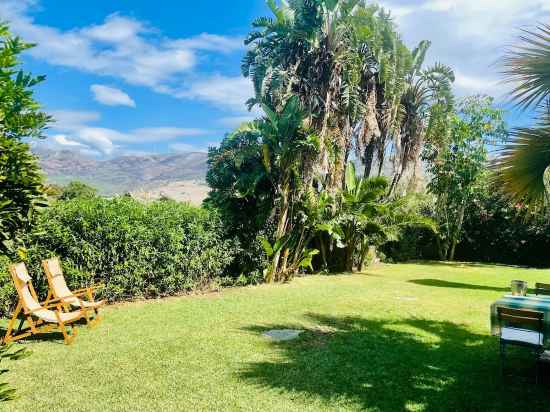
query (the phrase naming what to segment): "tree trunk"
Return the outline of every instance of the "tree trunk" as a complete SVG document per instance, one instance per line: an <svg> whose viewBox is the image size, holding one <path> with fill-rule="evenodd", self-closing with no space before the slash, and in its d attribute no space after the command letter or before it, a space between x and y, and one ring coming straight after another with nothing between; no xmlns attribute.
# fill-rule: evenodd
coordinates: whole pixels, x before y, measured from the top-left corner
<svg viewBox="0 0 550 412"><path fill-rule="evenodd" d="M353 261L354 249L354 245L350 245L346 247L346 255L345 270L349 272L353 272Z"/></svg>
<svg viewBox="0 0 550 412"><path fill-rule="evenodd" d="M402 177L402 170L400 171L394 175L388 194L392 194L396 188Z"/></svg>
<svg viewBox="0 0 550 412"><path fill-rule="evenodd" d="M327 257L325 244L323 238L323 234L322 232L319 236L320 249L321 253L322 260L323 264L323 269L328 270Z"/></svg>
<svg viewBox="0 0 550 412"><path fill-rule="evenodd" d="M440 260L442 261L447 260L448 246L448 242L442 242L438 235L437 237L436 235L436 240L438 253L439 259Z"/></svg>
<svg viewBox="0 0 550 412"><path fill-rule="evenodd" d="M459 209L457 225L453 235L453 237L451 241L451 245L449 253L449 261L454 261L455 253L463 222L465 210L465 202L463 202Z"/></svg>
<svg viewBox="0 0 550 412"><path fill-rule="evenodd" d="M372 141L365 147L364 158L364 178L368 178L370 176L373 164L374 155L375 149L375 145L374 141Z"/></svg>
<svg viewBox="0 0 550 412"><path fill-rule="evenodd" d="M381 138L379 142L377 144L377 155L379 164L378 165L378 170L377 175L381 177L384 162L385 158L385 138Z"/></svg>
<svg viewBox="0 0 550 412"><path fill-rule="evenodd" d="M289 208L288 193L288 187L285 186L282 191L282 200L281 211L275 234L275 241L280 240L284 236L287 224L287 220ZM281 253L281 248L275 254L273 258L272 266L271 270L272 270L271 276L268 277L273 280L277 280L279 271L279 264Z"/></svg>
<svg viewBox="0 0 550 412"><path fill-rule="evenodd" d="M361 273L364 269L364 265L366 258L368 255L370 249L369 245L367 241L363 241L362 244L358 268Z"/></svg>

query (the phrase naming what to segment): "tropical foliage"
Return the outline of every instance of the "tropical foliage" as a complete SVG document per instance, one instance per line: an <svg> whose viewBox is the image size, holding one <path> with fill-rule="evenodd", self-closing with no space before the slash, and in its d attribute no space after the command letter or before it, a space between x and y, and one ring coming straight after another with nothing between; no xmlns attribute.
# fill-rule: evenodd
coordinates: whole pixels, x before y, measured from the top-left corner
<svg viewBox="0 0 550 412"><path fill-rule="evenodd" d="M389 151L395 162L391 190L395 188L411 164L417 164L423 142L433 124L431 118L437 106L439 112L451 102L450 86L455 77L447 66L439 64L424 70L422 66L430 43L424 40L412 52L404 45L389 14L376 6L368 6L360 0L298 0L279 4L268 0L274 18L261 17L256 20L246 42L250 47L242 66L243 74L253 81L256 96L249 101L250 106L266 103L275 108L281 108L290 96L297 96L306 113L307 123L319 136L320 146L317 161L306 164L305 176L322 175L325 188L333 190L343 187L346 165L353 152L364 165L364 175L369 176L376 159L380 176Z"/></svg>
<svg viewBox="0 0 550 412"><path fill-rule="evenodd" d="M0 251L13 252L19 250L18 234L23 228L28 227L36 210L46 205L43 193L42 178L35 158L31 153L28 145L20 140L30 137L42 137L42 132L49 120L48 116L40 111L40 107L33 97L32 88L45 79L41 76L35 77L20 70L19 54L32 46L11 35L6 25L0 23Z"/></svg>
<svg viewBox="0 0 550 412"><path fill-rule="evenodd" d="M539 118L535 126L517 128L513 130L513 139L503 150L496 163L496 167L500 184L505 193L515 201L520 201L535 204L547 201L548 189L548 167L550 163L550 25L541 25L538 30L532 31L525 30L520 39L520 44L508 52L502 63L505 80L513 86L511 97L521 109L534 108L540 112Z"/></svg>
<svg viewBox="0 0 550 412"><path fill-rule="evenodd" d="M432 177L428 185L428 191L435 196L435 217L438 222L438 245L440 259L454 260L456 247L462 236L462 229L466 208L475 194L488 162L488 146L500 143L506 139L507 133L503 119L503 111L492 107L492 98L476 96L462 101L456 114L449 116L447 129L448 135L448 141L445 145L433 144L426 147L424 154L428 167L428 172Z"/></svg>

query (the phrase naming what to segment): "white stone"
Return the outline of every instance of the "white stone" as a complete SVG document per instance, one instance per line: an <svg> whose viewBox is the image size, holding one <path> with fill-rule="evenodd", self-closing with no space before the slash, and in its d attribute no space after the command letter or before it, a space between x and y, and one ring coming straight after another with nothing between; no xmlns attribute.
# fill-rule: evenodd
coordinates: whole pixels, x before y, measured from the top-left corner
<svg viewBox="0 0 550 412"><path fill-rule="evenodd" d="M283 341L287 341L295 339L299 337L303 330L299 330L285 329L280 330L274 329L275 330L270 330L262 334L262 335L271 339L277 342Z"/></svg>

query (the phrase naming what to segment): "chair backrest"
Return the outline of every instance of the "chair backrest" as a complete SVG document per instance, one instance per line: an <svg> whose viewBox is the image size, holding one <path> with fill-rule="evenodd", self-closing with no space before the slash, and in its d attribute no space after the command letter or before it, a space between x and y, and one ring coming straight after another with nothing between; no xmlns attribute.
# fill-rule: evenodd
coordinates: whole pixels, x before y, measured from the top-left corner
<svg viewBox="0 0 550 412"><path fill-rule="evenodd" d="M45 272L51 289L53 293L56 298L68 297L72 296L72 292L69 289L66 283L61 266L59 259L56 257L45 260L42 261L42 265Z"/></svg>
<svg viewBox="0 0 550 412"><path fill-rule="evenodd" d="M510 327L520 329L525 329L543 334L544 330L543 320L544 318L544 312L522 309L515 309L503 307L497 307L498 319L501 327Z"/></svg>
<svg viewBox="0 0 550 412"><path fill-rule="evenodd" d="M21 302L24 308L30 310L36 310L41 308L35 291L32 285L32 281L25 264L21 262L21 263L10 265L9 270Z"/></svg>
<svg viewBox="0 0 550 412"><path fill-rule="evenodd" d="M542 283L536 283L535 286L535 294L538 295L550 295L550 284Z"/></svg>

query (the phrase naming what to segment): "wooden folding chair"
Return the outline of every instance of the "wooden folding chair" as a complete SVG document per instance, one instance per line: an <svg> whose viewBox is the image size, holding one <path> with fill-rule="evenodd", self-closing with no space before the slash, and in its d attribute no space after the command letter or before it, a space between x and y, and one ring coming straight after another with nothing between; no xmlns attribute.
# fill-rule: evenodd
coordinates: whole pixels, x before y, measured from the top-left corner
<svg viewBox="0 0 550 412"><path fill-rule="evenodd" d="M65 280L59 259L55 257L42 261L42 265L48 281L49 286L49 290L46 302L52 298L59 299L65 306L67 310L71 307L85 309L86 317L89 326L93 326L100 322L101 318L99 314L99 309L105 302L104 300L98 301L94 300L93 291L99 287L89 287L80 289L72 292L68 287ZM88 314L93 311L95 316L91 319ZM86 295L87 301L81 298Z"/></svg>
<svg viewBox="0 0 550 412"><path fill-rule="evenodd" d="M498 318L500 326L500 338L501 370L503 375L506 358L506 349L507 345L513 345L525 347L532 350L536 359L536 379L538 384L539 370L539 360L544 351L543 342L544 344L544 312L522 309L517 309L498 306L497 309Z"/></svg>
<svg viewBox="0 0 550 412"><path fill-rule="evenodd" d="M24 338L31 335L50 332L56 330L61 332L67 345L73 342L77 332L72 323L86 316L84 309L71 312L64 312L63 307L63 303L58 299L50 299L47 304L41 304L32 285L31 278L24 263L19 263L10 265L9 270L19 297L18 303L8 326L3 342L4 344ZM19 329L14 333L14 327L18 317L20 320ZM20 330L25 320L29 325L26 329ZM68 332L67 325L71 327L71 333Z"/></svg>

